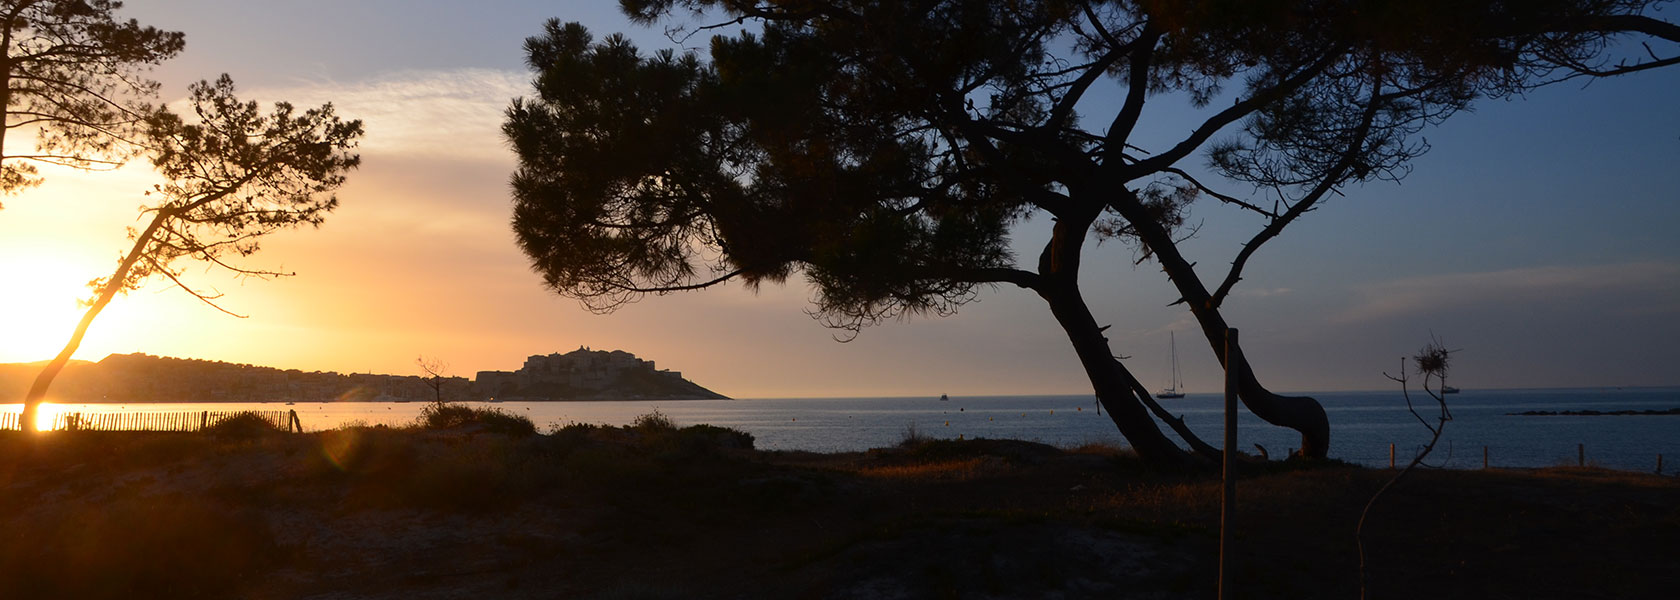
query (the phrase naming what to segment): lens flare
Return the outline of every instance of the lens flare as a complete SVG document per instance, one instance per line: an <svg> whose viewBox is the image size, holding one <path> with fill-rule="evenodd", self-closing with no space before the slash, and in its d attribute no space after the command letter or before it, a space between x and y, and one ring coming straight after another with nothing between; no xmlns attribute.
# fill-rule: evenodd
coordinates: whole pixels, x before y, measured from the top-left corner
<svg viewBox="0 0 1680 600"><path fill-rule="evenodd" d="M357 432L353 429L348 428L324 432L320 438L322 445L322 455L332 466L340 471L347 471L346 463L356 449L357 443Z"/></svg>

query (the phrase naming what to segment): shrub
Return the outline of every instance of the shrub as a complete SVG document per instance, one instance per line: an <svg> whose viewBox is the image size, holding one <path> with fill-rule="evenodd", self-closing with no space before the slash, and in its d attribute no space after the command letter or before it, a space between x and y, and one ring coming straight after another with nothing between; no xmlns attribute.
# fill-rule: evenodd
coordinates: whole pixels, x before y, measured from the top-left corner
<svg viewBox="0 0 1680 600"><path fill-rule="evenodd" d="M257 414L249 412L242 412L227 418L220 420L206 428L204 431L217 438L236 439L253 439L283 431L275 425L276 424Z"/></svg>
<svg viewBox="0 0 1680 600"><path fill-rule="evenodd" d="M753 449L755 440L750 433L734 429L702 424L681 429L677 433L682 445L687 448Z"/></svg>
<svg viewBox="0 0 1680 600"><path fill-rule="evenodd" d="M897 445L904 448L918 446L932 439L918 429L914 421L911 421L903 430L901 439Z"/></svg>
<svg viewBox="0 0 1680 600"><path fill-rule="evenodd" d="M428 405L422 409L419 419L419 424L426 429L438 430L477 425L489 432L519 436L536 434L536 427L529 418L512 414L497 408L477 408L440 402L436 402Z"/></svg>
<svg viewBox="0 0 1680 600"><path fill-rule="evenodd" d="M476 421L476 412L472 407L461 405L456 405L440 402L436 402L427 405L421 410L419 421L422 427L428 429L448 429L466 425Z"/></svg>
<svg viewBox="0 0 1680 600"><path fill-rule="evenodd" d="M643 447L665 455L670 458L674 455L707 455L721 449L752 449L755 440L750 433L733 429L704 424L685 427L680 427L669 417L656 410L650 413L636 417L630 425L622 429L640 435L636 443Z"/></svg>
<svg viewBox="0 0 1680 600"><path fill-rule="evenodd" d="M512 414L500 409L478 409L477 414L478 423L484 425L488 431L507 435L522 436L534 435L536 431L535 425L529 418L519 415Z"/></svg>
<svg viewBox="0 0 1680 600"><path fill-rule="evenodd" d="M551 450L559 455L563 456L589 443L596 434L604 428L600 426L573 422L553 429L548 438Z"/></svg>
<svg viewBox="0 0 1680 600"><path fill-rule="evenodd" d="M667 433L675 431L679 428L674 421L659 411L655 410L650 413L636 417L629 428L645 434Z"/></svg>

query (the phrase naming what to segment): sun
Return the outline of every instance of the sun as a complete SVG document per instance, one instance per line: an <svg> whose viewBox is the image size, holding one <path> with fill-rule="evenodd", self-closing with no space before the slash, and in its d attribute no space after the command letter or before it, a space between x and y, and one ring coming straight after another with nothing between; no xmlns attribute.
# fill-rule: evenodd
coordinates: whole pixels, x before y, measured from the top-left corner
<svg viewBox="0 0 1680 600"><path fill-rule="evenodd" d="M0 362L30 362L50 359L63 347L83 312L77 301L88 295L86 266L40 256L0 255Z"/></svg>

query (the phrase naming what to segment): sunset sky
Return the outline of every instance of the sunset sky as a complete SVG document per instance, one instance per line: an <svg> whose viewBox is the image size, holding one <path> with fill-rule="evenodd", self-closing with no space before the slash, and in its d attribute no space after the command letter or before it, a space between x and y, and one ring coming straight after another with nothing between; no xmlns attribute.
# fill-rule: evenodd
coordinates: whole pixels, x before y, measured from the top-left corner
<svg viewBox="0 0 1680 600"><path fill-rule="evenodd" d="M246 97L309 104L333 101L341 114L366 121L362 166L339 193L343 205L320 229L279 233L248 264L298 272L296 278L239 282L191 267L188 280L222 291L224 306L250 318L229 318L159 280L113 303L92 327L77 359L135 352L314 370L414 374L417 354L443 359L454 374L518 367L527 355L589 347L627 350L728 396L749 397L1090 393L1071 348L1040 299L1023 290L999 287L951 318L886 323L843 345L805 313L809 293L801 280L755 293L739 286L647 299L610 315L595 315L545 290L512 240L508 179L516 162L498 130L510 99L529 94L521 43L551 17L584 22L599 36L625 31L646 51L674 45L660 30L634 27L616 13L616 2L532 2L175 0L131 3L120 15L186 34L186 52L154 72L168 101L181 98L190 82L229 72ZM1425 134L1433 149L1404 181L1352 187L1261 251L1226 309L1263 381L1278 390L1384 389L1383 373L1434 335L1460 350L1452 380L1463 387L1680 385L1680 68L1614 80L1552 86L1515 101L1487 101ZM47 172L45 185L0 200L0 363L45 360L58 351L79 316L85 281L111 273L153 174L139 161L116 173ZM1163 275L1150 262L1134 267L1132 248L1106 243L1085 264L1086 297L1128 366L1154 389L1168 380L1168 332L1174 330L1190 391L1213 391L1219 386L1217 362ZM1184 248L1213 280L1258 223L1209 203L1189 217L1203 228ZM1156 109L1147 132L1160 148L1197 123L1187 110ZM1033 256L1049 231L1044 218L1017 230L1018 251Z"/></svg>

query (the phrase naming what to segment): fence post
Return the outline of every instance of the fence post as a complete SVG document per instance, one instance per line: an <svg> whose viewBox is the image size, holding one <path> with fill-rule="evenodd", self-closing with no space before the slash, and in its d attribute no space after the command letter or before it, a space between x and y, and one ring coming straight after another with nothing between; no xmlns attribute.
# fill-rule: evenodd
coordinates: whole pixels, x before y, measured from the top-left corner
<svg viewBox="0 0 1680 600"><path fill-rule="evenodd" d="M1389 463L1388 468L1392 470L1396 467L1395 458L1396 460L1395 444L1391 443L1389 447Z"/></svg>
<svg viewBox="0 0 1680 600"><path fill-rule="evenodd" d="M1483 469L1485 470L1489 468L1489 452L1488 447L1484 445L1483 452Z"/></svg>
<svg viewBox="0 0 1680 600"><path fill-rule="evenodd" d="M1584 467L1584 443L1578 443L1578 466Z"/></svg>
<svg viewBox="0 0 1680 600"><path fill-rule="evenodd" d="M1225 343L1225 383L1222 497L1220 520L1221 537L1218 570L1218 599L1223 600L1231 597L1230 574L1233 569L1234 540L1233 519L1235 507L1235 452L1237 445L1237 400L1242 361L1237 328L1227 328Z"/></svg>
<svg viewBox="0 0 1680 600"><path fill-rule="evenodd" d="M201 420L199 426L199 430L207 429L208 423L209 411L206 410L201 413Z"/></svg>
<svg viewBox="0 0 1680 600"><path fill-rule="evenodd" d="M1656 469L1655 473L1661 476L1663 469L1663 456L1660 452L1657 456Z"/></svg>

